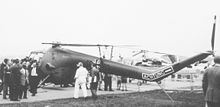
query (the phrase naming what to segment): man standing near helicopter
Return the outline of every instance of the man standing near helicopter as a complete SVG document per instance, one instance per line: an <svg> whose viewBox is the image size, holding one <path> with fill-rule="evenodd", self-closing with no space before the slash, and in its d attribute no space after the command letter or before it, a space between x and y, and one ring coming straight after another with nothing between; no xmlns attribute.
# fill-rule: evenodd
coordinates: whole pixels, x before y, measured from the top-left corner
<svg viewBox="0 0 220 107"><path fill-rule="evenodd" d="M37 72L39 69L38 68L38 64L36 60L34 60L30 66L29 69L29 78L30 90L29 90L32 94L32 96L35 96L37 93L37 87L39 82L39 78Z"/></svg>
<svg viewBox="0 0 220 107"><path fill-rule="evenodd" d="M205 100L208 106L209 107L219 107L220 103L220 56L216 56L215 55L214 60L215 65L212 67L206 69L204 75L203 74L202 86L205 97Z"/></svg>
<svg viewBox="0 0 220 107"><path fill-rule="evenodd" d="M99 70L98 65L94 64L92 64L92 68L90 74L92 78L91 81L90 87L92 95L92 98L97 98L97 91L99 79L100 78L99 75Z"/></svg>
<svg viewBox="0 0 220 107"><path fill-rule="evenodd" d="M76 71L75 78L74 76L75 82L74 97L74 98L78 98L79 96L78 97L79 91L79 86L81 86L83 93L85 99L87 96L86 81L87 76L88 74L88 70L84 67L82 62L79 62L77 65L78 69Z"/></svg>

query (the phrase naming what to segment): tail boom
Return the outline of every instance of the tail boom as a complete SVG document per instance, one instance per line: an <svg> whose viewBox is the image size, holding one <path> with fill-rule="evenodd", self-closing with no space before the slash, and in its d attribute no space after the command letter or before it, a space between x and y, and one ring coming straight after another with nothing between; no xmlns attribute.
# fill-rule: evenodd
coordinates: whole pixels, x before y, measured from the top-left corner
<svg viewBox="0 0 220 107"><path fill-rule="evenodd" d="M156 70L150 70L142 69L137 67L126 65L119 63L103 59L101 59L101 69L100 67L101 72L105 73L112 74L129 77L132 78L144 80L149 81L159 81L174 73L175 73L187 66L196 62L204 59L210 55L212 55L209 53L203 53L196 55L192 57L182 61L169 66L163 67Z"/></svg>

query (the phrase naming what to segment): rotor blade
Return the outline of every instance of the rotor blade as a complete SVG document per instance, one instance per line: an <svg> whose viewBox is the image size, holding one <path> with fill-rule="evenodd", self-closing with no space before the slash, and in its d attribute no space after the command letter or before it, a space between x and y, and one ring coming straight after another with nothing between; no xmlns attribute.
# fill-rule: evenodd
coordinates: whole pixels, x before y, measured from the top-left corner
<svg viewBox="0 0 220 107"><path fill-rule="evenodd" d="M137 45L113 45L111 46L118 47L140 47Z"/></svg>
<svg viewBox="0 0 220 107"><path fill-rule="evenodd" d="M44 44L48 44L55 45L68 46L78 46L79 47L80 46L89 47L102 46L107 47L112 46L114 45L106 45L94 44L96 45L90 44L70 44L56 43L41 43Z"/></svg>
<svg viewBox="0 0 220 107"><path fill-rule="evenodd" d="M216 16L214 16L213 30L212 32L211 45L212 51L214 51L214 48L215 36L216 22Z"/></svg>
<svg viewBox="0 0 220 107"><path fill-rule="evenodd" d="M58 45L63 46L70 46L83 47L136 47L136 45L109 45L95 44L70 44L56 43L41 43L43 44L47 44L56 45L60 46Z"/></svg>
<svg viewBox="0 0 220 107"><path fill-rule="evenodd" d="M143 51L142 50L136 53L137 54L131 55L134 57L142 53Z"/></svg>
<svg viewBox="0 0 220 107"><path fill-rule="evenodd" d="M165 53L163 52L153 51L145 50L148 52L159 54L170 55L174 55L172 54Z"/></svg>
<svg viewBox="0 0 220 107"><path fill-rule="evenodd" d="M164 53L162 52L150 51L151 52L159 54L161 54L172 55L170 54Z"/></svg>
<svg viewBox="0 0 220 107"><path fill-rule="evenodd" d="M142 49L136 53L133 55L132 54L133 57L141 53L145 52L149 52L158 54L171 55L176 56L174 54L170 54L162 52L153 51L145 50Z"/></svg>

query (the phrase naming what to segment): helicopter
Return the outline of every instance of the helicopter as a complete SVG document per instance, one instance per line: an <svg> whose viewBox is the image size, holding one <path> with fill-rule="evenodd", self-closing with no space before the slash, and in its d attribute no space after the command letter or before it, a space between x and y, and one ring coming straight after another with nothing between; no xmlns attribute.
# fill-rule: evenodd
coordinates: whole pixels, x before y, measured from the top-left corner
<svg viewBox="0 0 220 107"><path fill-rule="evenodd" d="M27 55L27 58L31 58L36 60L40 60L44 53L44 51L42 50L39 50L35 51L31 51L29 55L28 57Z"/></svg>
<svg viewBox="0 0 220 107"><path fill-rule="evenodd" d="M215 33L216 17L215 15L214 19L212 35L211 40L211 46L212 50L211 51L203 52L191 57L181 61L172 64L167 66L164 66L155 70L148 70L140 68L135 66L127 65L117 62L103 58L98 57L75 51L63 48L65 46L89 47L98 47L100 52L100 47L111 47L111 53L113 50L114 45L104 45L96 44L98 45L82 44L74 44L52 43L41 43L43 44L47 44L52 45L52 47L46 51L40 61L39 65L40 71L39 70L39 75L42 79L41 84L48 82L50 82L56 84L70 83L74 81L74 76L76 72L77 68L77 63L80 62L84 63L85 66L89 67L91 63L93 64L97 64L100 68L99 67L100 72L104 73L117 75L121 76L125 76L131 78L148 81L153 82L158 82L165 78L194 63L202 60L211 55L214 55L214 43Z"/></svg>
<svg viewBox="0 0 220 107"><path fill-rule="evenodd" d="M140 56L142 57L138 59L140 60L135 59L137 60L133 60L132 64L134 64L136 66L151 67L160 67L174 63L178 61L177 55L173 55L165 53L153 51L145 50L142 50L138 51L134 51L131 53L136 53L132 55L133 58L140 54L144 54ZM149 53L153 55L145 55ZM151 56L154 55L154 57ZM157 57L155 56L156 54L157 56Z"/></svg>

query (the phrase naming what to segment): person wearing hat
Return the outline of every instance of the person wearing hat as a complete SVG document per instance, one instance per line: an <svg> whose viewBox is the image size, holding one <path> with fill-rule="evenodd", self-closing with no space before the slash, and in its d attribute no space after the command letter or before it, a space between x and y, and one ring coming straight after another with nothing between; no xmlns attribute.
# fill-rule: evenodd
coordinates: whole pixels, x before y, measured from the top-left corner
<svg viewBox="0 0 220 107"><path fill-rule="evenodd" d="M29 75L26 65L26 63L23 63L22 65L22 69L20 71L20 75L21 73L20 77L20 81L21 89L19 94L19 98L22 99L22 98L27 99L27 92L29 80L28 79L28 75Z"/></svg>
<svg viewBox="0 0 220 107"><path fill-rule="evenodd" d="M90 87L91 92L92 96L92 98L97 98L97 91L99 79L99 66L95 64L92 64L92 68L90 74L92 78L91 80Z"/></svg>
<svg viewBox="0 0 220 107"><path fill-rule="evenodd" d="M1 80L2 78L2 84L1 91L3 88L3 99L7 99L6 95L8 94L9 86L10 78L9 63L9 59L5 58L7 59L4 59L3 63L1 65L1 69L2 75Z"/></svg>
<svg viewBox="0 0 220 107"><path fill-rule="evenodd" d="M40 80L38 74L37 73L39 69L38 66L36 59L31 65L29 71L29 81L30 89L29 90L32 94L32 96L35 96L37 93L37 87L39 83Z"/></svg>
<svg viewBox="0 0 220 107"><path fill-rule="evenodd" d="M203 74L202 86L205 98L206 103L208 107L219 107L220 105L220 56L216 56L215 55L214 60L215 65L212 67L206 69L204 75Z"/></svg>
<svg viewBox="0 0 220 107"><path fill-rule="evenodd" d="M10 76L10 84L9 89L10 93L9 97L11 101L19 101L18 98L20 87L20 76L21 64L20 66L19 61L17 58L15 61L14 59L14 64L8 69L11 71Z"/></svg>
<svg viewBox="0 0 220 107"><path fill-rule="evenodd" d="M79 95L79 86L81 86L81 90L82 88L84 98L88 97L87 96L86 82L87 74L88 76L88 71L84 66L83 68L83 63L81 62L80 61L77 65L78 69L76 71L75 78L74 76L75 82L74 97L75 98L79 98L78 93Z"/></svg>

